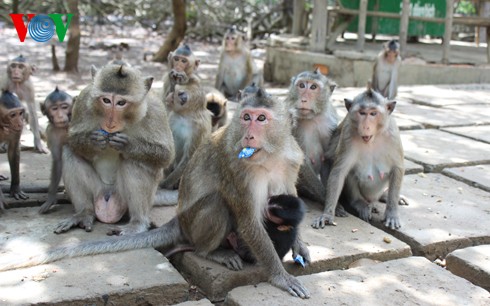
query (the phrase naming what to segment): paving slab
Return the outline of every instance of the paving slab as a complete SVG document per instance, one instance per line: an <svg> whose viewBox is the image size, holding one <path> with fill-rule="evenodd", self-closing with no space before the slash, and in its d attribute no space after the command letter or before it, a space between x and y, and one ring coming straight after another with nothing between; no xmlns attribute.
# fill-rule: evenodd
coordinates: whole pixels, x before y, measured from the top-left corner
<svg viewBox="0 0 490 306"><path fill-rule="evenodd" d="M188 300L189 286L185 280L162 254L151 248L131 251L66 259L47 264L29 268L0 272L0 303L11 305L26 305L38 303L60 305L115 304L113 305L172 304ZM42 252L51 246L82 241L100 239L109 239L106 233L110 226L106 224L96 223L93 232L87 233L80 229L75 229L65 234L57 235L53 233L54 226L60 221L73 213L72 205L56 205L51 213L41 216L37 214L37 208L17 208L9 209L0 216L0 253L2 262L25 257Z"/></svg>
<svg viewBox="0 0 490 306"><path fill-rule="evenodd" d="M401 192L409 200L409 206L400 206L400 215L403 226L397 230L390 230L381 225L380 220L384 213L385 205L380 203L375 203L375 208L379 212L373 215L373 224L382 228L399 239L409 244L414 255L424 256L432 260L443 258L449 253L456 249L477 245L490 244L490 193L470 186L441 174L423 174L405 175Z"/></svg>
<svg viewBox="0 0 490 306"><path fill-rule="evenodd" d="M487 143L489 143L490 145L490 125L484 125L482 126L457 127L451 128L441 128L441 130L445 131L462 136Z"/></svg>
<svg viewBox="0 0 490 306"><path fill-rule="evenodd" d="M461 111L461 109L457 109L446 107L435 107L422 105L418 105L413 103L400 103L402 102L396 104L395 113L396 118L399 118L407 120L411 120L424 125L426 127L430 128L449 127L464 126L482 124L490 124L490 114L486 114L489 112L482 111L482 108L488 108L488 103L484 106L480 105L476 109L473 105L472 108L475 108L472 112ZM465 108L470 107L465 104Z"/></svg>
<svg viewBox="0 0 490 306"><path fill-rule="evenodd" d="M202 299L198 301L189 301L173 305L176 306L210 306L214 304L207 299Z"/></svg>
<svg viewBox="0 0 490 306"><path fill-rule="evenodd" d="M443 168L450 167L454 167L467 166L479 164L485 164L490 162L490 144L480 142L445 132L433 129L419 130L401 131L401 137L405 155L405 158L415 162L424 166L425 172L440 172Z"/></svg>
<svg viewBox="0 0 490 306"><path fill-rule="evenodd" d="M412 257L341 271L332 271L298 277L310 292L312 298L303 300L293 296L267 283L251 286L240 287L231 291L226 298L225 305L233 306L262 305L362 305L435 305L455 306L466 305L488 305L490 298L488 291L476 286L461 278L456 276L421 257Z"/></svg>
<svg viewBox="0 0 490 306"><path fill-rule="evenodd" d="M490 192L490 165L478 165L476 166L465 167L455 168L447 168L442 171L443 174L453 178L464 182L473 186Z"/></svg>
<svg viewBox="0 0 490 306"><path fill-rule="evenodd" d="M376 260L385 261L410 256L411 252L409 246L390 235L353 216L342 218L336 218L337 226L328 226L323 229L313 229L310 225L314 219L321 214L320 206L307 201L307 212L304 220L300 226L303 239L308 246L313 264L303 268L292 262L290 253L285 256L284 266L291 274L302 275L337 269L345 269L353 262L362 258L368 258ZM232 271L221 265L203 259L192 253L174 255L172 262L178 270L186 275L190 283L199 287L212 302L223 300L227 293L235 287L252 284L256 284L267 279L262 269L257 266L247 265L243 271ZM391 243L384 242L385 236L390 239Z"/></svg>
<svg viewBox="0 0 490 306"><path fill-rule="evenodd" d="M484 86L477 86L478 84L472 84L465 86L455 86L433 85L417 86L407 90L400 91L398 97L407 98L418 104L439 107L451 105L465 105L471 103L489 104L490 102L488 98L490 91L488 84L481 84Z"/></svg>
<svg viewBox="0 0 490 306"><path fill-rule="evenodd" d="M405 175L412 174L423 172L424 169L423 166L406 159L404 159Z"/></svg>
<svg viewBox="0 0 490 306"><path fill-rule="evenodd" d="M490 245L482 245L478 246L470 247L453 251L446 258L446 268L454 274L464 278L476 285L490 291Z"/></svg>

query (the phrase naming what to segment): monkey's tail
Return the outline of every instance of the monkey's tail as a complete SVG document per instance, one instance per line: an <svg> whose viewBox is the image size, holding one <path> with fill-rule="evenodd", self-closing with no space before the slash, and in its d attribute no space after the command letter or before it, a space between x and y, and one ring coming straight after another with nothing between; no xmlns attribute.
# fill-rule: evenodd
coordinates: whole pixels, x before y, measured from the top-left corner
<svg viewBox="0 0 490 306"><path fill-rule="evenodd" d="M106 239L95 241L89 241L52 248L41 254L33 256L26 260L17 260L5 263L0 263L0 271L4 271L50 263L61 259L91 255L110 253L149 247L161 247L166 248L175 245L181 241L183 236L181 232L177 217L175 217L161 227L145 232L132 235L118 237L117 239Z"/></svg>
<svg viewBox="0 0 490 306"><path fill-rule="evenodd" d="M156 195L155 193L155 198L153 206L172 206L177 204L178 202L178 190L168 190L164 189L162 190L157 190Z"/></svg>

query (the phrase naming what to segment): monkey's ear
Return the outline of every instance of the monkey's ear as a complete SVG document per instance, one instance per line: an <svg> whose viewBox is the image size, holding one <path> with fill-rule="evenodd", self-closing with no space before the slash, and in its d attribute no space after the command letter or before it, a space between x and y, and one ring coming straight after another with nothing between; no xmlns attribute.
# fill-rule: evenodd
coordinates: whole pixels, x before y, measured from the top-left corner
<svg viewBox="0 0 490 306"><path fill-rule="evenodd" d="M145 88L147 92L149 91L152 85L154 79L153 77L149 77L144 80L144 82Z"/></svg>
<svg viewBox="0 0 490 306"><path fill-rule="evenodd" d="M329 81L328 85L331 91L332 92L333 92L337 85L335 82L333 82Z"/></svg>
<svg viewBox="0 0 490 306"><path fill-rule="evenodd" d="M31 65L31 74L34 74L36 72L37 68L37 66L35 65Z"/></svg>
<svg viewBox="0 0 490 306"><path fill-rule="evenodd" d="M197 69L200 63L200 61L201 60L197 59L195 61L195 68L193 69Z"/></svg>
<svg viewBox="0 0 490 306"><path fill-rule="evenodd" d="M43 115L47 115L47 109L45 105L45 103L41 103L40 105L41 111Z"/></svg>
<svg viewBox="0 0 490 306"><path fill-rule="evenodd" d="M352 100L345 98L344 101L345 106L347 110L348 112L353 104L353 100Z"/></svg>
<svg viewBox="0 0 490 306"><path fill-rule="evenodd" d="M167 60L169 64L170 64L174 54L174 52L169 52Z"/></svg>
<svg viewBox="0 0 490 306"><path fill-rule="evenodd" d="M92 65L91 67L91 71L92 81L93 81L97 72L97 69L95 65Z"/></svg>
<svg viewBox="0 0 490 306"><path fill-rule="evenodd" d="M258 88L258 90L256 94L256 97L261 98L265 96L266 95L262 88Z"/></svg>
<svg viewBox="0 0 490 306"><path fill-rule="evenodd" d="M394 110L397 102L395 101L391 101L387 103L386 106L387 109L390 115Z"/></svg>
<svg viewBox="0 0 490 306"><path fill-rule="evenodd" d="M314 74L322 74L320 70L319 66L317 66L314 71Z"/></svg>

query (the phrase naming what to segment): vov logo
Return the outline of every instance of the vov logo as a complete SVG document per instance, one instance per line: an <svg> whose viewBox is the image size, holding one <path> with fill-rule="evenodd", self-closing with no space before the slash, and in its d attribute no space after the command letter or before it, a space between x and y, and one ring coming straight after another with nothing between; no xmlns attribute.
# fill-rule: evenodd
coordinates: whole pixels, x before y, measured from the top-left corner
<svg viewBox="0 0 490 306"><path fill-rule="evenodd" d="M32 14L27 14L28 19L27 26L24 22L23 18L25 14L9 14L15 26L20 41L24 42L28 31L32 39L38 42L45 42L49 40L53 37L55 30L60 42L63 42L72 18L73 14L66 14L66 27L63 23L62 14L38 14L40 15Z"/></svg>

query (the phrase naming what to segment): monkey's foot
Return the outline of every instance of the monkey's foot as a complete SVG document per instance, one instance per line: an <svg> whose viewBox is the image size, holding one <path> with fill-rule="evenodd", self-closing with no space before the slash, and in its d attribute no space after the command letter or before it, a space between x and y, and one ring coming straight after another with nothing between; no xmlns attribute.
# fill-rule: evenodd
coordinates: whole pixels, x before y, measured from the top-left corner
<svg viewBox="0 0 490 306"><path fill-rule="evenodd" d="M227 267L228 269L237 271L243 269L243 261L237 253L236 253L232 250L216 250L212 252L202 257L204 257L210 260L214 261Z"/></svg>
<svg viewBox="0 0 490 306"><path fill-rule="evenodd" d="M21 200L19 199L25 200L29 198L24 192L20 190L20 187L11 187L10 195L16 199L17 200Z"/></svg>
<svg viewBox="0 0 490 306"><path fill-rule="evenodd" d="M338 217L348 217L348 214L342 205L338 204L335 210L335 216Z"/></svg>
<svg viewBox="0 0 490 306"><path fill-rule="evenodd" d="M370 205L363 205L363 207L358 206L356 209L360 218L365 221L368 222L372 219L371 210L372 210Z"/></svg>
<svg viewBox="0 0 490 306"><path fill-rule="evenodd" d="M53 199L49 199L44 203L43 203L38 212L39 214L43 214L47 212L52 205L56 204L56 199L52 200Z"/></svg>
<svg viewBox="0 0 490 306"><path fill-rule="evenodd" d="M35 148L34 148L37 153L45 154L49 153L49 151L43 144L39 142L40 143L35 144Z"/></svg>
<svg viewBox="0 0 490 306"><path fill-rule="evenodd" d="M316 229L320 228L324 228L327 225L331 225L335 226L337 225L334 221L334 216L330 214L322 214L321 216L314 220L311 226Z"/></svg>
<svg viewBox="0 0 490 306"><path fill-rule="evenodd" d="M122 226L118 226L111 229L107 233L107 235L116 235L120 236L125 235L130 235L145 232L150 228L150 225L143 222L130 222L129 224Z"/></svg>
<svg viewBox="0 0 490 306"><path fill-rule="evenodd" d="M271 277L270 282L273 285L279 288L289 292L292 296L299 297L304 299L310 297L310 293L299 280L292 276L286 273L282 273Z"/></svg>
<svg viewBox="0 0 490 306"><path fill-rule="evenodd" d="M72 228L77 226L81 228L85 229L86 233L92 231L93 224L95 219L95 215L93 214L84 213L82 214L77 214L63 221L58 224L54 231L54 233L58 234L66 232Z"/></svg>
<svg viewBox="0 0 490 306"><path fill-rule="evenodd" d="M385 226L390 228L393 229L397 229L401 227L401 223L397 212L391 211L390 211L387 209L385 213L385 217L384 222L385 222Z"/></svg>

